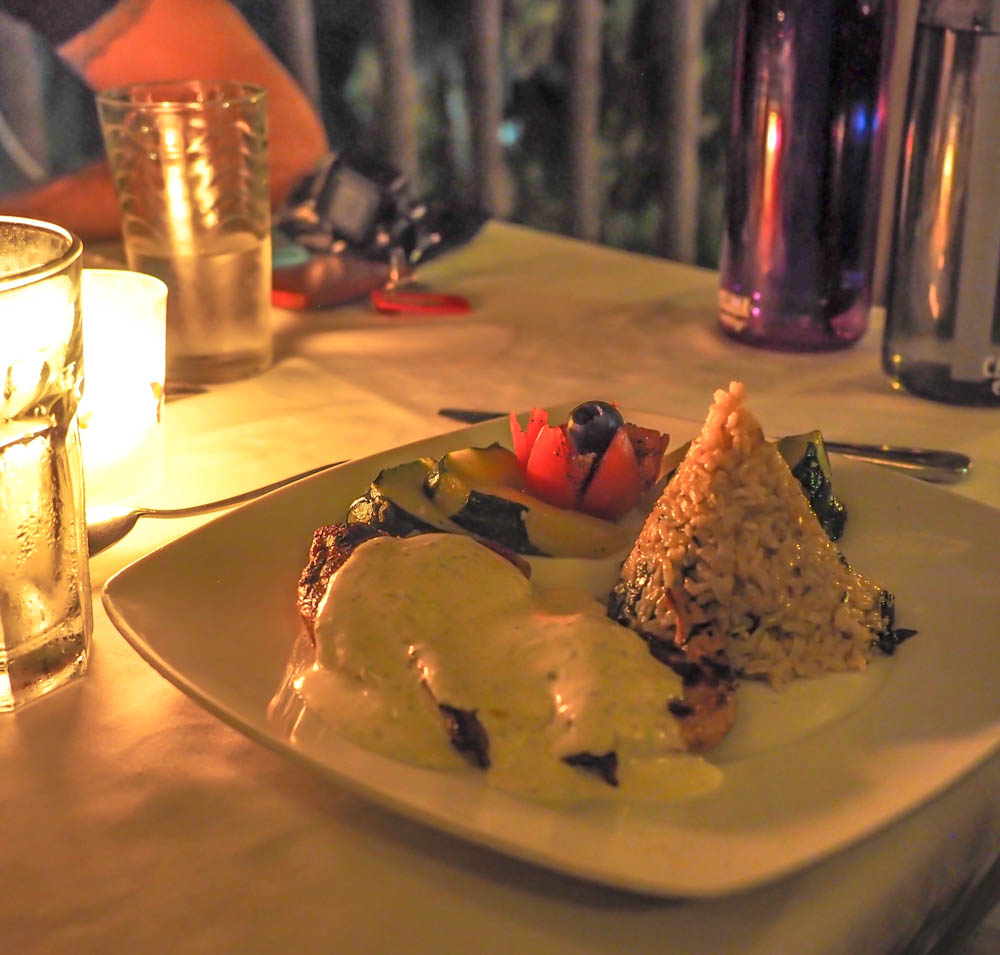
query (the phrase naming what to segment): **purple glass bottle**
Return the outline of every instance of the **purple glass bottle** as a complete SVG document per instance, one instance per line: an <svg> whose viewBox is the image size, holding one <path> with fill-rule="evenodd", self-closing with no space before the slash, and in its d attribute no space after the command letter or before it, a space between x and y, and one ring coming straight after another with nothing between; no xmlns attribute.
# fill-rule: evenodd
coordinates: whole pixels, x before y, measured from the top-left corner
<svg viewBox="0 0 1000 955"><path fill-rule="evenodd" d="M742 0L736 43L719 298L719 320L724 331L751 345L799 351L829 350L849 346L867 330L884 142L886 77L895 19L895 0Z"/></svg>

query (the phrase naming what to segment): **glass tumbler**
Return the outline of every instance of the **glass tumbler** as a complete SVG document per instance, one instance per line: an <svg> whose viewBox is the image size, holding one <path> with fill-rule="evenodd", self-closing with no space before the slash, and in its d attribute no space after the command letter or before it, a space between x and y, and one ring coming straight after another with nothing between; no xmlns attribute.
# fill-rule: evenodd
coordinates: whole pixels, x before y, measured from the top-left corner
<svg viewBox="0 0 1000 955"><path fill-rule="evenodd" d="M195 386L245 377L264 370L272 360L270 220L266 91L258 87L237 82L192 80L131 85L105 91L97 96L100 121L121 215L123 240L129 268L158 277L168 286L166 360L166 386Z"/></svg>
<svg viewBox="0 0 1000 955"><path fill-rule="evenodd" d="M927 398L957 404L1000 407L1000 194L996 186L1000 167L1000 0L924 0L919 7L904 119L904 130L888 290L882 365L895 387Z"/></svg>
<svg viewBox="0 0 1000 955"><path fill-rule="evenodd" d="M0 711L11 711L86 672L92 624L81 446L76 412L82 391L83 369L80 293L82 244L76 236L57 226L31 220L0 216L0 370L5 384L0 395Z"/></svg>

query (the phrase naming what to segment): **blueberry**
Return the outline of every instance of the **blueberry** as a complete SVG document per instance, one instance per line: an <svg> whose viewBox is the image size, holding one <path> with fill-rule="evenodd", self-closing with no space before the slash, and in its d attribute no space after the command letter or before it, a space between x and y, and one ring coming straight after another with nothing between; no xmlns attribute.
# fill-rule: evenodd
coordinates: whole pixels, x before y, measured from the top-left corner
<svg viewBox="0 0 1000 955"><path fill-rule="evenodd" d="M624 423L622 416L614 406L604 401L590 401L579 405L571 411L566 428L568 438L574 450L581 454L590 453L603 454L619 429Z"/></svg>

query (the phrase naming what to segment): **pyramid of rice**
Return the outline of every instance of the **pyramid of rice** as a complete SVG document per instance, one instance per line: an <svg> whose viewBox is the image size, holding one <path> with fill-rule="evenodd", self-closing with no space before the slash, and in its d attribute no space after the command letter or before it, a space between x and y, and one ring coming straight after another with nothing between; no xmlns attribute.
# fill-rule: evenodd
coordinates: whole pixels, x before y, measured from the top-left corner
<svg viewBox="0 0 1000 955"><path fill-rule="evenodd" d="M627 626L658 638L684 642L692 631L709 630L722 638L731 664L742 676L766 679L776 685L795 677L865 668L875 635L891 624L883 614L881 588L852 571L823 531L802 490L775 446L765 440L760 426L745 406L743 384L734 381L727 390L718 390L702 430L653 509L625 563L612 600L611 613Z"/></svg>

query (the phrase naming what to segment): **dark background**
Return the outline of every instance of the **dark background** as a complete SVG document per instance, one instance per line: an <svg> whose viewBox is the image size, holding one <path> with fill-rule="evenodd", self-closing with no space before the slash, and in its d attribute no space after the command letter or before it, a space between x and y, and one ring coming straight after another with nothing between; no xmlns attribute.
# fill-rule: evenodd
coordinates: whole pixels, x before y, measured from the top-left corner
<svg viewBox="0 0 1000 955"><path fill-rule="evenodd" d="M564 3L559 0L505 0L503 25L504 119L501 134L513 199L509 219L546 230L566 232L569 189L566 158L568 86ZM601 241L612 246L656 254L659 204L655 135L659 79L649 26L652 5L669 0L605 0L602 45L600 144ZM471 195L468 131L464 119L464 5L451 0L414 0L414 34L421 108L418 132L421 174L418 191L440 200L468 201ZM323 121L335 149L356 148L380 152L378 109L381 81L375 10L368 0L314 0ZM702 53L702 96L696 262L713 268L717 264L725 161L723 137L728 109L733 27L737 0L710 0ZM73 75L39 47L45 58L45 97L50 122L50 164L52 173L67 172L102 153L92 96ZM264 41L276 48L271 0L233 0ZM21 186L16 168L0 163L0 183L4 191Z"/></svg>

